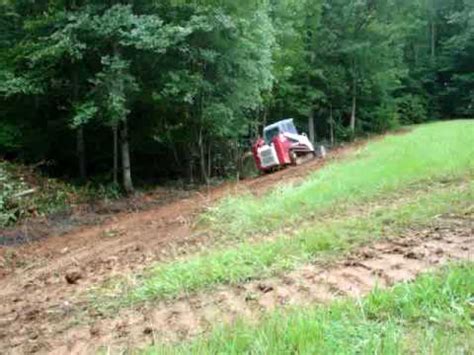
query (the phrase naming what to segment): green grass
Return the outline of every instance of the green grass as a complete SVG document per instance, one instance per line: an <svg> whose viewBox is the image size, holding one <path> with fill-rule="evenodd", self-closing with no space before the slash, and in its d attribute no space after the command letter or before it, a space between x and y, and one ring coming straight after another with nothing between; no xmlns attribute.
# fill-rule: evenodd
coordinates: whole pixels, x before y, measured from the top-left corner
<svg viewBox="0 0 474 355"><path fill-rule="evenodd" d="M312 222L291 236L283 235L270 240L258 242L244 241L231 248L210 251L204 254L160 264L138 277L132 282L121 282L100 290L95 303L114 307L129 305L149 300L171 298L182 294L213 287L219 284L239 283L254 278L260 278L293 268L297 265L316 258L328 257L396 232L407 226L413 227L419 224L426 224L439 214L448 213L461 213L468 208L474 197L474 184L463 184L459 186L451 185L447 187L432 186L431 193L414 194L406 201L387 206L374 207L366 216L341 216L323 221Z"/></svg>
<svg viewBox="0 0 474 355"><path fill-rule="evenodd" d="M146 354L394 354L468 354L474 351L473 313L474 303L474 264L454 265L435 274L425 274L412 283L400 284L389 290L375 290L365 298L358 300L349 299L337 302L325 307L299 308L290 311L271 314L257 324L250 324L243 321L227 328L216 328L209 336L186 343L167 346L154 346L142 352Z"/></svg>
<svg viewBox="0 0 474 355"><path fill-rule="evenodd" d="M207 215L221 220L221 231L229 230L229 235L234 237L231 245L211 249L203 253L159 264L142 274L123 280L115 280L95 291L93 297L98 307L113 309L151 300L172 298L184 294L211 288L217 285L244 282L250 279L267 277L289 269L308 261L332 256L388 235L397 235L400 229L428 223L440 213L460 213L469 208L474 198L474 185L471 180L474 173L474 145L469 141L474 135L474 124L467 121L454 121L420 126L405 135L389 136L371 143L348 159L331 164L314 174L308 181L297 187L285 187L259 199L247 196L228 199ZM261 236L283 224L287 225L304 218L304 223L299 222L292 233L275 233L269 238L245 238L246 233L252 230Z"/></svg>
<svg viewBox="0 0 474 355"><path fill-rule="evenodd" d="M203 221L208 223L212 229L228 236L240 236L255 233L269 232L304 219L339 204L358 203L402 189L414 184L422 184L434 181L456 179L467 174L473 175L474 169L474 122L465 120L435 123L416 127L410 133L401 135L389 135L380 140L373 141L347 159L331 164L315 173L304 183L298 186L285 186L275 190L262 198L247 195L228 198L213 208L203 217Z"/></svg>

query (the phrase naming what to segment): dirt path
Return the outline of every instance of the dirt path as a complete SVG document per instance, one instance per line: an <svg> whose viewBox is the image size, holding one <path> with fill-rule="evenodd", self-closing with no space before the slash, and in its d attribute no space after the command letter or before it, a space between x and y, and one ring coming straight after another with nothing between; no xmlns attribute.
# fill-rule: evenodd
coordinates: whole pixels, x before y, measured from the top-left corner
<svg viewBox="0 0 474 355"><path fill-rule="evenodd" d="M43 264L48 264L48 270L63 268L69 265L81 265L85 262L96 261L100 262L108 260L109 256L118 257L117 263L127 265L138 260L144 261L153 254L159 254L152 256L160 258L163 246L175 241L187 243L192 242L195 236L195 232L192 227L195 215L217 200L229 194L241 193L247 191L257 195L263 193L280 182L300 181L311 172L321 167L326 161L314 160L302 166L288 169L258 178L246 180L238 183L228 183L216 188L194 193L191 197L177 200L150 210L133 213L119 213L106 222L99 226L80 228L70 233L50 237L46 239L15 247L0 247L0 279L2 283L10 275L20 271L39 271ZM329 160L340 158L353 148L337 149ZM98 274L96 269L93 274Z"/></svg>
<svg viewBox="0 0 474 355"><path fill-rule="evenodd" d="M118 352L125 349L163 341L174 341L189 338L208 331L212 325L231 323L241 317L251 320L256 320L267 311L287 306L325 303L342 296L360 297L376 286L386 287L398 282L412 280L418 273L436 268L449 261L464 260L473 260L474 242L472 219L452 219L440 220L430 229L407 232L405 236L394 238L390 241L380 242L357 250L337 261L324 264L307 264L293 271L270 279L255 281L235 286L221 286L212 291L170 301L120 311L111 318L97 314L84 314L84 323L74 307L81 307L58 300L53 304L47 300L30 308L21 308L22 299L18 300L18 309L10 314L11 307L0 307L0 328L3 332L0 341L1 348L9 349L14 353L39 352L59 354L72 353L92 353L102 346Z"/></svg>
<svg viewBox="0 0 474 355"><path fill-rule="evenodd" d="M314 160L296 168L291 168L255 179L251 179L236 183L230 183L201 192L196 192L193 196L145 211L134 213L119 213L101 226L80 228L70 233L54 236L24 245L13 247L0 247L0 349L27 349L33 351L45 348L41 344L43 337L38 335L50 331L44 321L55 322L56 312L65 308L67 315L75 312L82 304L84 291L117 275L125 275L141 270L156 261L170 258L177 253L191 252L201 245L209 243L211 239L208 234L193 229L194 218L206 207L226 195L247 191L259 195L281 182L293 182L297 183L329 161L343 157L360 145L356 145L335 150L326 161ZM77 284L71 285L66 282L65 275L70 272L78 273L82 278ZM26 339L34 340L31 348L23 348Z"/></svg>

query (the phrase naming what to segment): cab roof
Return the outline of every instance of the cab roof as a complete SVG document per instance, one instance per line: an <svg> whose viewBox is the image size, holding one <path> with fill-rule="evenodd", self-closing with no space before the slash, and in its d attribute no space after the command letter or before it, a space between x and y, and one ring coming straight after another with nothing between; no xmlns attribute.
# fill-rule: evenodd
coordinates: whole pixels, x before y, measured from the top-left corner
<svg viewBox="0 0 474 355"><path fill-rule="evenodd" d="M267 126L264 129L264 131L270 130L276 128L278 128L282 126L287 123L294 124L293 119L291 118L287 119L284 119Z"/></svg>

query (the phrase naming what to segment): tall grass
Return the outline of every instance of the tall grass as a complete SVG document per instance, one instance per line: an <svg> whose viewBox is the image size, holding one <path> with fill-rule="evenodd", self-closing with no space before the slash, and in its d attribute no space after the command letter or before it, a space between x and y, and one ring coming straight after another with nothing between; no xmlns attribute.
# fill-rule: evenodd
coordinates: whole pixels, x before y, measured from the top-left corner
<svg viewBox="0 0 474 355"><path fill-rule="evenodd" d="M420 277L412 284L400 284L389 290L375 290L366 298L359 300L343 300L326 307L298 308L287 313L281 312L271 314L257 325L248 324L244 321L228 328L217 328L210 336L187 343L170 346L154 346L143 352L147 354L303 354L462 354L473 353L474 349L472 322L472 313L474 289L474 263L449 267L437 274L427 274Z"/></svg>
<svg viewBox="0 0 474 355"><path fill-rule="evenodd" d="M355 153L348 159L330 164L314 174L303 185L281 187L261 198L248 195L228 198L210 210L203 218L213 229L228 235L240 235L256 232L267 232L303 219L319 212L330 206L359 202L398 190L404 189L413 184L424 184L434 180L449 180L458 178L464 175L474 175L474 122L465 120L436 123L415 127L410 133L403 135L389 135L380 140L371 143Z"/></svg>

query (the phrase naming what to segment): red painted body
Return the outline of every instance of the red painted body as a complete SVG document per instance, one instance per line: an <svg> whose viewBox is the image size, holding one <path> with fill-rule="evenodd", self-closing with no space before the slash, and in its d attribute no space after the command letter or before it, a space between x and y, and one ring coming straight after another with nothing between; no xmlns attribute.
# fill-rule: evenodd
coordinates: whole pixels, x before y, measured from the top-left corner
<svg viewBox="0 0 474 355"><path fill-rule="evenodd" d="M272 141L276 151L280 165L286 165L291 163L290 152L291 142L282 134L277 135Z"/></svg>
<svg viewBox="0 0 474 355"><path fill-rule="evenodd" d="M264 170L262 166L262 163L260 157L257 150L265 144L265 141L260 137L259 137L252 147L252 152L258 169L260 170Z"/></svg>
<svg viewBox="0 0 474 355"><path fill-rule="evenodd" d="M252 147L253 154L257 168L261 171L269 171L279 167L284 167L291 164L297 164L299 157L313 153L314 155L314 147L305 134L300 135L297 131L292 119L285 119L264 127L263 137L259 137Z"/></svg>
<svg viewBox="0 0 474 355"><path fill-rule="evenodd" d="M256 164L257 168L262 171L270 170L277 166L285 166L291 164L291 158L290 154L291 142L282 134L277 135L279 136L274 137L269 147L273 149L276 154L277 160L274 165L264 167L258 150L266 145L265 140L259 137L252 147L252 151Z"/></svg>

